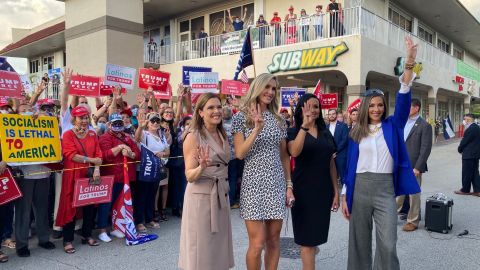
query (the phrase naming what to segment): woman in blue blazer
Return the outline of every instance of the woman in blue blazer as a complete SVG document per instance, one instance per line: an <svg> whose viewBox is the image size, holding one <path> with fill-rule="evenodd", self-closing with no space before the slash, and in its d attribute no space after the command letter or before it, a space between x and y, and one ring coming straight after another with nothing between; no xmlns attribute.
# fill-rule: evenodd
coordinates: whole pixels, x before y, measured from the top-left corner
<svg viewBox="0 0 480 270"><path fill-rule="evenodd" d="M404 194L412 194L420 192L420 188L414 176L404 141L403 132L409 114L411 98L410 87L416 75L412 70L415 64L417 48L410 37L406 37L405 42L407 55L404 73L400 78L401 87L397 96L394 115L387 118L385 108L386 103L383 91L376 89L370 89L366 91L360 107L358 121L350 132L345 183L342 193L342 210L344 217L350 221L349 230L348 269L377 270L383 269L400 270L399 262L396 251L397 233L397 218L395 197ZM372 235L373 221L376 228L376 250L372 269Z"/></svg>

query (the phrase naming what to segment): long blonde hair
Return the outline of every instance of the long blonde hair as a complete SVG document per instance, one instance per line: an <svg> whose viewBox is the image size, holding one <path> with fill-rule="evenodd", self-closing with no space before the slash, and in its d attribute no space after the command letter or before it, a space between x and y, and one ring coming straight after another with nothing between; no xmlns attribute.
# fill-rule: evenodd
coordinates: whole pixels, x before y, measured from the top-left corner
<svg viewBox="0 0 480 270"><path fill-rule="evenodd" d="M254 123L253 118L249 117L250 113L250 109L252 104L257 105L259 101L259 97L265 89L269 82L273 79L276 83L276 93L275 97L272 101L267 107L267 110L273 114L278 121L280 126L283 126L283 118L279 114L279 106L278 101L280 93L279 94L280 89L277 77L271 74L267 73L262 73L254 79L250 86L250 87L244 102L241 108L241 110L247 117L246 125L249 129L254 127Z"/></svg>
<svg viewBox="0 0 480 270"><path fill-rule="evenodd" d="M207 102L211 99L215 98L219 100L221 103L221 100L219 96L213 93L204 93L199 97L195 107L195 109L191 123L189 129L189 131L197 131L204 139L206 136L204 128L204 122L198 111L203 110ZM224 139L226 139L226 134L225 130L223 126L223 119L221 123L217 125L217 129L223 138ZM185 138L188 133L189 132L185 132L184 137Z"/></svg>
<svg viewBox="0 0 480 270"><path fill-rule="evenodd" d="M358 115L357 122L352 128L350 132L350 136L355 142L360 143L361 139L362 139L368 136L370 131L368 126L370 122L369 115L369 108L371 101L374 97L381 97L384 105L384 111L381 118L383 121L386 117L386 103L385 96L380 94L374 94L367 96L362 99L360 107L358 111Z"/></svg>

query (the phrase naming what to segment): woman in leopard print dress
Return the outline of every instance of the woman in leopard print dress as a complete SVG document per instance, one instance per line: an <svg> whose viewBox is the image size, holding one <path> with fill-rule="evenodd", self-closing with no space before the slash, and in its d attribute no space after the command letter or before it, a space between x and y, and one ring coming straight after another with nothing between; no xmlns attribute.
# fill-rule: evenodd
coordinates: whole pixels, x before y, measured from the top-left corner
<svg viewBox="0 0 480 270"><path fill-rule="evenodd" d="M278 113L278 81L276 77L270 74L265 73L260 75L253 81L241 111L234 116L232 130L234 137L235 152L238 159L245 159L245 164L240 195L240 215L244 219L249 237L249 246L246 257L247 269L260 269L262 251L266 242L265 269L276 269L279 261L279 239L283 220L286 214L286 202L294 198L291 188L286 189L286 180L290 180L290 166L286 143L286 129L285 122Z"/></svg>

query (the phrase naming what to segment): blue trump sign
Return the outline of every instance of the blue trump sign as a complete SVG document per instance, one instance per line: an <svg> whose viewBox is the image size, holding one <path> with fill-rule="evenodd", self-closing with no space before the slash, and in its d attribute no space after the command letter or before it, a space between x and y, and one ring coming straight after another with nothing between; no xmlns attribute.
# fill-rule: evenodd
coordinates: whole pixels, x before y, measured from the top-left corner
<svg viewBox="0 0 480 270"><path fill-rule="evenodd" d="M294 97L296 92L298 94L299 98L305 94L306 93L306 89L304 88L286 87L282 87L281 90L281 107L290 107L288 100L291 98L292 100Z"/></svg>
<svg viewBox="0 0 480 270"><path fill-rule="evenodd" d="M203 67L187 66L183 66L182 69L182 82L184 86L189 86L190 84L190 72L212 72L212 68Z"/></svg>

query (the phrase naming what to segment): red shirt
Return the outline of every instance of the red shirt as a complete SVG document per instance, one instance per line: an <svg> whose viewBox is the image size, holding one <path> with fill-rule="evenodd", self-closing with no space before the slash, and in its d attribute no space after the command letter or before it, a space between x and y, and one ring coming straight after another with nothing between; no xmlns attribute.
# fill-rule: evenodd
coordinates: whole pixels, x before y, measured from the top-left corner
<svg viewBox="0 0 480 270"><path fill-rule="evenodd" d="M270 22L271 24L272 25L279 26L280 22L281 24L281 19L278 15L277 17L273 17Z"/></svg>
<svg viewBox="0 0 480 270"><path fill-rule="evenodd" d="M114 181L117 183L123 183L124 179L123 160L123 156L121 152L114 156L111 149L119 145L124 144L131 148L131 149L135 154L135 159L131 159L127 157L128 165L128 174L130 182L136 180L136 165L138 164L133 162L140 160L140 151L138 147L136 142L129 136L122 133L120 137L117 137L110 131L99 137L99 143L103 156L103 164L116 164L118 165L106 166L101 166L101 175L115 175Z"/></svg>

